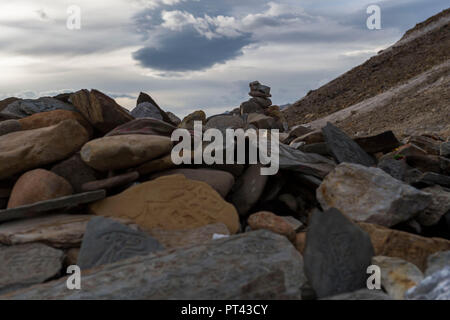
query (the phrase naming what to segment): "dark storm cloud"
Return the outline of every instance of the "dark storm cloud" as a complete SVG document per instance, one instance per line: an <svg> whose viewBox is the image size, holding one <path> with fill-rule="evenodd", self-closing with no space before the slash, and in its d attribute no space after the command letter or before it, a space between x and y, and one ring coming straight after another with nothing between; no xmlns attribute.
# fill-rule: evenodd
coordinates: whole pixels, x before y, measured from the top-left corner
<svg viewBox="0 0 450 320"><path fill-rule="evenodd" d="M251 43L250 36L246 35L235 38L218 38L208 39L201 35L192 28L182 32L171 32L163 37L157 47L145 47L137 51L133 54L133 58L140 62L141 66L166 71L179 71L200 70L210 67L216 63L221 63L234 58L242 54L242 48Z"/></svg>

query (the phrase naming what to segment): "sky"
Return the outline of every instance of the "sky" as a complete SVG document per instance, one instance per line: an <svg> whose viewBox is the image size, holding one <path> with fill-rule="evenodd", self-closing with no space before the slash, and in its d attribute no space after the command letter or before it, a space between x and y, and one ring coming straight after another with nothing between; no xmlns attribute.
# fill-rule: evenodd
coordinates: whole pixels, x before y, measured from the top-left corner
<svg viewBox="0 0 450 320"><path fill-rule="evenodd" d="M379 1L353 0L86 0L0 0L0 99L12 96L31 98L55 95L59 93L95 88L115 98L118 103L131 110L135 105L138 94L142 91L149 93L164 110L173 112L181 117L195 110L203 109L208 116L233 109L248 98L249 82L256 80L271 87L273 104L282 105L295 102L308 92L325 84L399 40L407 29L448 7L448 0L389 0ZM381 30L367 29L367 6L377 4L381 10ZM68 20L71 27L79 20L80 28L68 28Z"/></svg>

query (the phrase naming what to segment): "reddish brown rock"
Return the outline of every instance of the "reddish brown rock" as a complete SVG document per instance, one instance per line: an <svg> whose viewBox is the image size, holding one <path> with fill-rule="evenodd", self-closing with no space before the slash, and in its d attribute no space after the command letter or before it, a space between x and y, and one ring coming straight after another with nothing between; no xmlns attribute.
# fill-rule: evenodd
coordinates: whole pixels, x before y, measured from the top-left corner
<svg viewBox="0 0 450 320"><path fill-rule="evenodd" d="M116 127L134 119L134 118L129 112L119 105L112 99L99 91L95 90L89 91L85 89L73 93L70 98L72 103L81 114L97 129L103 133L107 133Z"/></svg>
<svg viewBox="0 0 450 320"><path fill-rule="evenodd" d="M37 129L14 132L4 136L0 136L0 180L21 172L32 169L64 159L79 150L84 143L89 139L87 131L76 121L72 120L66 120L56 125Z"/></svg>
<svg viewBox="0 0 450 320"><path fill-rule="evenodd" d="M65 120L72 119L79 122L86 130L91 137L93 132L92 126L89 123L80 113L72 111L60 109L46 112L42 112L34 114L30 116L18 120L22 126L22 130L29 130L47 127L57 124Z"/></svg>
<svg viewBox="0 0 450 320"><path fill-rule="evenodd" d="M8 204L8 209L34 203L41 201L48 200L69 195L73 193L73 190L69 182L68 182L63 178L53 173L53 172L41 169L34 169L36 170L29 171L22 175L17 181L13 188Z"/></svg>
<svg viewBox="0 0 450 320"><path fill-rule="evenodd" d="M296 234L294 228L281 217L274 214L270 212L265 211L261 211L253 214L248 218L248 223L252 230L266 229L275 233L286 236L291 242L295 242Z"/></svg>
<svg viewBox="0 0 450 320"><path fill-rule="evenodd" d="M389 229L375 224L361 222L357 222L358 225L369 234L375 251L375 255L380 256L397 257L403 259L412 263L419 267L422 271L425 271L427 263L428 256L436 252L450 250L450 241L442 238L427 238L401 231Z"/></svg>
<svg viewBox="0 0 450 320"><path fill-rule="evenodd" d="M306 232L299 232L301 233L297 233L296 236L294 244L297 250L303 255L304 253L305 248L306 244Z"/></svg>

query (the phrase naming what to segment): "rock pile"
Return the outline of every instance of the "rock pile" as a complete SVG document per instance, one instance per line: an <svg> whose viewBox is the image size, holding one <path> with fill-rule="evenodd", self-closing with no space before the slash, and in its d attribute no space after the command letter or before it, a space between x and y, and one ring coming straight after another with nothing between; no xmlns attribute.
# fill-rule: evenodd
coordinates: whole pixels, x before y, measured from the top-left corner
<svg viewBox="0 0 450 320"><path fill-rule="evenodd" d="M0 251L0 299L50 298L217 299L448 299L450 236L450 164L448 142L437 136L412 136L400 142L391 131L374 136L352 138L330 123L321 130L314 131L303 125L288 129L278 107L272 106L270 88L257 82L250 83L250 100L241 104L240 111L208 117L199 109L181 120L173 114L163 111L149 95L141 92L135 109L130 113L98 90L81 90L64 97L32 100L8 99L0 103ZM278 129L286 132L279 134L278 173L268 176L260 174L263 165L248 162L231 164L174 164L170 154L175 142L169 138L178 127L192 132L194 121L200 121L206 129ZM80 290L66 290L66 269L75 263L82 268L82 281L89 281L89 286ZM368 267L374 264L381 268L381 290L367 290Z"/></svg>

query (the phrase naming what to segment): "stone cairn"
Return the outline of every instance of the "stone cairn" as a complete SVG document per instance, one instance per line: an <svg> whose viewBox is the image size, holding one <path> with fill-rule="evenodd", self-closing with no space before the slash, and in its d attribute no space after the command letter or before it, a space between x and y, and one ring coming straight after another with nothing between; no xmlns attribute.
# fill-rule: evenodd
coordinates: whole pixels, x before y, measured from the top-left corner
<svg viewBox="0 0 450 320"><path fill-rule="evenodd" d="M250 99L232 112L208 117L199 109L181 120L175 114L164 111L148 94L140 93L136 109L130 112L98 90L86 90L33 100L10 98L0 101L0 299L84 298L88 299L450 299L450 142L436 135L412 136L400 142L391 131L367 137L350 137L341 129L330 123L318 131L297 125L288 131L282 111L271 103L270 88L255 81L250 84ZM174 165L170 155L174 145L170 138L176 127L192 130L194 121L201 121L205 128L280 129L279 172L271 176L261 175L261 166L253 164ZM68 290L65 276L70 265L93 271L82 275L90 285L79 290ZM372 264L381 268L381 289L367 290L367 269Z"/></svg>

